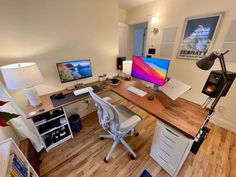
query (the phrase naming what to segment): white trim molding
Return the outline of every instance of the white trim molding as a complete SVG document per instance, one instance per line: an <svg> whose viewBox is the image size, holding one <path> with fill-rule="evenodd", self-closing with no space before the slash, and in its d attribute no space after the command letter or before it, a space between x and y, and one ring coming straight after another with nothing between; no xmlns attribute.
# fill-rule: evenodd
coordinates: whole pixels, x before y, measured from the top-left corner
<svg viewBox="0 0 236 177"><path fill-rule="evenodd" d="M151 21L152 16L151 15L147 15L149 16L146 16L134 19L128 20L128 25L133 25L147 22L150 23Z"/></svg>
<svg viewBox="0 0 236 177"><path fill-rule="evenodd" d="M128 28L128 24L124 23L118 22L118 27L121 27Z"/></svg>
<svg viewBox="0 0 236 177"><path fill-rule="evenodd" d="M210 119L210 122L214 123L214 124L230 131L236 133L236 122L227 120L214 116Z"/></svg>

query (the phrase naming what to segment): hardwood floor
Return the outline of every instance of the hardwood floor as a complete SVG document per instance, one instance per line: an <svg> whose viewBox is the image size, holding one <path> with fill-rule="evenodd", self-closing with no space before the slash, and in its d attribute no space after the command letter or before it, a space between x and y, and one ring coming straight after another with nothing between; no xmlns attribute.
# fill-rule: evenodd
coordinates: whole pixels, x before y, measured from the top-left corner
<svg viewBox="0 0 236 177"><path fill-rule="evenodd" d="M157 119L151 116L137 107L122 99L119 102L126 105L141 116L142 120L136 128L139 132L139 137L129 137L126 139L128 144L134 149L138 156L136 160L130 160L127 150L120 144L115 149L108 163L104 163L104 158L112 144L112 140L99 140L98 135L107 133L100 128L96 113L93 113L82 120L83 128L80 133L75 134L73 139L54 149L48 153L44 152L41 155L42 164L40 166L40 175L44 177L117 177L127 177L125 176L139 177L145 168L147 170L152 174L153 177L165 177L170 176L149 156L155 123ZM192 176L201 177L209 176L216 177L236 177L236 134L225 130L212 124L209 124L211 131L207 139L203 144L197 155L189 155L178 176L183 177L188 177Z"/></svg>

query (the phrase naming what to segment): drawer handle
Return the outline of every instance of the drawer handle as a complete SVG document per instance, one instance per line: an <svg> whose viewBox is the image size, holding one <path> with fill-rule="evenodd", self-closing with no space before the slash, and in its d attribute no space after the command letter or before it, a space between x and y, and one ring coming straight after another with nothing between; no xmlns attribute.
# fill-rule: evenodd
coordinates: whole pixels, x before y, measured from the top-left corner
<svg viewBox="0 0 236 177"><path fill-rule="evenodd" d="M160 148L164 153L170 157L171 157L169 153L167 153L164 149L160 147Z"/></svg>
<svg viewBox="0 0 236 177"><path fill-rule="evenodd" d="M167 161L158 154L158 155L163 161L167 163Z"/></svg>
<svg viewBox="0 0 236 177"><path fill-rule="evenodd" d="M166 128L165 129L174 135L178 137L179 137L179 136L170 130Z"/></svg>
<svg viewBox="0 0 236 177"><path fill-rule="evenodd" d="M169 148L173 149L175 149L171 146L166 142L162 140L163 143L169 147Z"/></svg>
<svg viewBox="0 0 236 177"><path fill-rule="evenodd" d="M163 136L173 143L176 144L176 142L175 142L165 135Z"/></svg>

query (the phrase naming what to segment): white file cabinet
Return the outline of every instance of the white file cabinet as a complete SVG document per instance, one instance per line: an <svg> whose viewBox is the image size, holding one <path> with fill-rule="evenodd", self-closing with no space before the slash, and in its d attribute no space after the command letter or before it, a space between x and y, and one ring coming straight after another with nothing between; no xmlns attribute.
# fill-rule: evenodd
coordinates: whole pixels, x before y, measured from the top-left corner
<svg viewBox="0 0 236 177"><path fill-rule="evenodd" d="M177 176L177 175L185 160L190 151L193 141L193 140L188 138L173 128L158 120L156 124L151 150L150 154L153 159L162 167L173 177Z"/></svg>

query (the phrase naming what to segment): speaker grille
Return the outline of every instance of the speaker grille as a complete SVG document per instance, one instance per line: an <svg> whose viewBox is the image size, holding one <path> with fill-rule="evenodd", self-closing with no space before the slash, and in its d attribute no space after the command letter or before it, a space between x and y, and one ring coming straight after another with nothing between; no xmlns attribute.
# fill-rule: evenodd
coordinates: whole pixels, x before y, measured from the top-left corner
<svg viewBox="0 0 236 177"><path fill-rule="evenodd" d="M127 60L126 59L126 57L117 57L117 70L123 70L123 61Z"/></svg>
<svg viewBox="0 0 236 177"><path fill-rule="evenodd" d="M218 70L216 71L211 71L211 72L203 88L202 93L203 93L211 97L217 97L220 93L224 86L224 82L223 75L222 71ZM222 96L226 96L226 95L234 80L236 76L236 73L234 73L229 71L227 72L227 76L228 82L225 91L224 91Z"/></svg>

